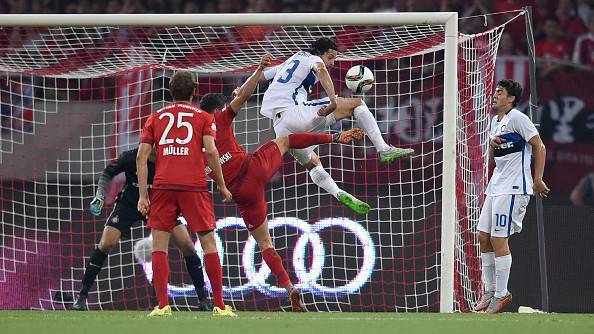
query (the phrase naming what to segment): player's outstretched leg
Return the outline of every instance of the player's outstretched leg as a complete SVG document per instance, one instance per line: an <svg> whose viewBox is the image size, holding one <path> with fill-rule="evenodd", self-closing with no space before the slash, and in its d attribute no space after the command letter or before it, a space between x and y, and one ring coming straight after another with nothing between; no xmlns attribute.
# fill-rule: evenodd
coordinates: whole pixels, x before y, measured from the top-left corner
<svg viewBox="0 0 594 334"><path fill-rule="evenodd" d="M327 171L325 171L318 157L312 152L312 160L314 163L305 165L309 170L310 177L315 184L324 189L338 199L342 203L354 211L359 214L367 214L371 207L366 203L358 199L344 190L340 189L336 183L332 178ZM315 163L317 159L317 165Z"/></svg>
<svg viewBox="0 0 594 334"><path fill-rule="evenodd" d="M338 98L337 103L337 107L333 114L328 116L330 118L327 122L328 125L345 118L353 116L358 121L359 125L364 131L375 147L378 153L379 161L384 164L390 163L398 159L408 157L414 155L414 150L409 148L399 148L387 144L383 138L375 118L363 100L358 98Z"/></svg>
<svg viewBox="0 0 594 334"><path fill-rule="evenodd" d="M394 161L397 159L414 155L414 150L409 148L400 148L389 145L385 142L378 127L377 122L373 115L370 111L366 104L363 101L362 104L354 108L353 113L354 118L358 121L359 125L363 128L369 138L377 149L380 162L386 164Z"/></svg>
<svg viewBox="0 0 594 334"><path fill-rule="evenodd" d="M301 300L300 292L292 283L282 263L282 259L278 254L275 249L271 239L268 227L267 219L265 219L263 223L255 229L250 232L258 244L264 261L268 266L277 280L277 284L286 290L290 298L293 312L307 312Z"/></svg>
<svg viewBox="0 0 594 334"><path fill-rule="evenodd" d="M304 149L313 146L326 143L337 143L346 144L351 142L356 139L358 140L363 138L365 134L360 128L353 128L352 129L331 134L321 133L301 133L291 134L287 136L276 139L275 140L279 146L282 155L284 155L288 149Z"/></svg>
<svg viewBox="0 0 594 334"><path fill-rule="evenodd" d="M103 231L101 239L98 246L96 247L91 256L85 270L82 281L82 287L75 301L71 307L71 310L84 311L88 309L87 304L87 300L88 294L97 276L101 270L108 255L121 237L121 232L117 229L110 226L106 226Z"/></svg>
<svg viewBox="0 0 594 334"><path fill-rule="evenodd" d="M213 315L215 316L228 317L237 317L230 306L224 304L222 296L222 270L213 231L206 231L198 234L201 245L204 252L204 266L210 282L212 290L214 302Z"/></svg>
<svg viewBox="0 0 594 334"><path fill-rule="evenodd" d="M181 223L177 224L173 231L173 241L183 254L187 271L190 276L196 292L199 301L198 308L199 311L211 311L213 307L212 303L208 299L208 295L205 289L205 284L202 263L196 252L193 242L186 227Z"/></svg>
<svg viewBox="0 0 594 334"><path fill-rule="evenodd" d="M354 211L359 214L367 214L370 210L370 206L366 203L358 199L352 195L345 191L340 191L338 194L338 200L345 205L350 208Z"/></svg>
<svg viewBox="0 0 594 334"><path fill-rule="evenodd" d="M274 140L280 149L282 155L290 148L292 154L298 162L308 169L311 178L314 183L336 198L354 211L359 214L366 214L370 209L368 204L359 200L345 191L339 188L328 172L324 170L318 157L310 146L325 143L335 142L340 143L347 143L353 140L362 138L363 131L357 128L337 133L333 135L329 134L303 133L293 134L283 137L278 138Z"/></svg>

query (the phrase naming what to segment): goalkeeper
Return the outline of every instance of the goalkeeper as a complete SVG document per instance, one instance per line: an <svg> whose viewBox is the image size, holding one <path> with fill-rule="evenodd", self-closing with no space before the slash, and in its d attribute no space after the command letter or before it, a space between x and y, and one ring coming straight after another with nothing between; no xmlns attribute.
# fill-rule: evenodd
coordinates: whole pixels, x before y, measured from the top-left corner
<svg viewBox="0 0 594 334"><path fill-rule="evenodd" d="M93 215L97 216L101 215L106 189L114 177L121 173L125 173L126 181L117 197L115 206L108 218L98 245L93 252L86 267L82 280L82 287L71 310L87 310L86 300L89 292L107 257L121 237L129 239L131 235L131 226L140 221L146 222L146 218L136 210L139 198L138 181L136 173L136 159L138 148L124 152L106 167L99 179L95 197L90 204L90 210ZM207 298L207 294L204 288L205 284L201 261L196 252L191 238L185 226L178 220L173 231L173 240L182 253L184 257L187 270L190 275L199 300L199 311L212 311L212 306ZM153 149L148 164L148 183L150 188L155 172L155 153Z"/></svg>

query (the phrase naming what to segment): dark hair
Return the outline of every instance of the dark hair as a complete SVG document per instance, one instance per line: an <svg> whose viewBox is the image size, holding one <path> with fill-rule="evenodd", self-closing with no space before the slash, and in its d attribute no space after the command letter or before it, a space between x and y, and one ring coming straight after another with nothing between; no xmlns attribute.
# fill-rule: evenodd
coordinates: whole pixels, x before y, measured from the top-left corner
<svg viewBox="0 0 594 334"><path fill-rule="evenodd" d="M209 113L214 113L215 109L219 109L224 107L226 100L225 96L223 94L215 93L209 93L205 95L200 99L200 108L205 111Z"/></svg>
<svg viewBox="0 0 594 334"><path fill-rule="evenodd" d="M513 80L509 79L505 79L498 82L497 85L505 89L508 95L512 96L516 97L515 98L512 105L515 107L518 105L522 96L523 90L522 86L517 82Z"/></svg>
<svg viewBox="0 0 594 334"><path fill-rule="evenodd" d="M326 37L323 37L318 39L314 42L312 44L309 51L312 55L316 55L320 56L324 54L326 52L331 49L338 51L338 48L336 42L330 38Z"/></svg>
<svg viewBox="0 0 594 334"><path fill-rule="evenodd" d="M174 101L185 101L190 100L194 92L194 89L198 86L194 76L191 72L185 71L177 71L171 78L169 82L169 90L172 97Z"/></svg>

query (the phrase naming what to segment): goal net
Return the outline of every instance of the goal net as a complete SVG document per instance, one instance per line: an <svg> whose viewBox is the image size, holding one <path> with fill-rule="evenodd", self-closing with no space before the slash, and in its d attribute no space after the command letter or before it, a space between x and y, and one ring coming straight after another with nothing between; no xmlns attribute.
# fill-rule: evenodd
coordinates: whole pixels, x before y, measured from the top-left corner
<svg viewBox="0 0 594 334"><path fill-rule="evenodd" d="M303 292L305 305L311 311L439 311L440 291L443 159L444 25L362 26L243 26L3 28L0 32L1 149L0 308L64 309L80 288L83 272L124 181L123 174L113 180L101 217L92 216L88 211L101 171L122 152L136 147L147 115L170 102L167 79L179 68L194 71L198 77L198 97L211 91L229 95L252 72L264 52L271 52L277 64L322 36L336 37L340 50L339 59L330 72L340 96L351 96L344 83L345 72L353 65L362 64L374 71L376 83L364 97L388 143L417 150L415 157L380 166L376 153L369 139L349 145L321 145L317 151L327 170L342 188L370 204L373 209L367 216L357 216L311 182L305 169L287 155L283 167L272 180L266 192L270 214L270 227L275 245L291 278ZM487 175L485 153L495 57L502 26L479 35L460 35L458 48L455 200L454 309L465 311L477 300L481 285L476 227ZM224 205L214 191L218 244L223 264L224 300L238 310L289 310L290 303L263 262L254 240L250 238L234 205ZM122 239L109 256L88 298L90 309L148 309L154 301L147 228L137 222L129 239ZM238 140L249 152L274 136L270 120L258 114L266 84L262 84L242 109L234 124ZM196 308L197 299L180 253L171 246L170 303L179 310ZM356 121L348 119L335 124L334 130L356 127ZM316 86L310 98L323 97L323 91Z"/></svg>

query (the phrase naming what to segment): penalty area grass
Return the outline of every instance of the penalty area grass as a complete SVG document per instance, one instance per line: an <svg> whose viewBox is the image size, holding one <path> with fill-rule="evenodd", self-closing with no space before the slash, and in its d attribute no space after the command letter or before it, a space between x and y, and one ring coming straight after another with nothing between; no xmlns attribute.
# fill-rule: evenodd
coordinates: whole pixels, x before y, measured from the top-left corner
<svg viewBox="0 0 594 334"><path fill-rule="evenodd" d="M564 333L594 333L594 314L525 314L507 313L495 315L476 314L402 313L312 313L254 312L238 312L239 318L215 318L208 312L174 312L172 317L155 319L145 317L149 312L131 311L90 311L86 312L62 311L0 311L0 332L22 334L61 333L109 334L120 333L197 333L286 334L290 333L313 334L339 334L354 333L361 334L394 333L412 334L419 333L470 333L474 334L503 333Z"/></svg>

